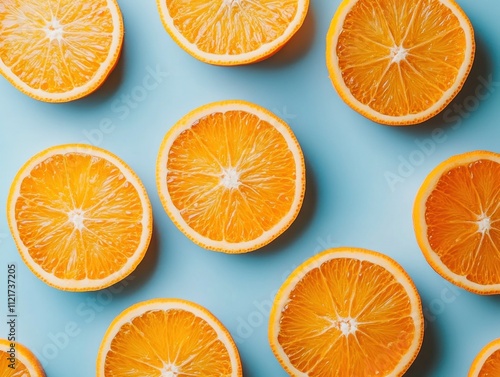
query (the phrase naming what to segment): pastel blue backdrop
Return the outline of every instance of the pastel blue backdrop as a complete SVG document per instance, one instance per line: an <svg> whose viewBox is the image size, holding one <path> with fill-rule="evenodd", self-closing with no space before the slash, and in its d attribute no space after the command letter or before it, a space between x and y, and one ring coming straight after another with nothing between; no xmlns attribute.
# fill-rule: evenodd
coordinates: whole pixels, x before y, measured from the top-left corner
<svg viewBox="0 0 500 377"><path fill-rule="evenodd" d="M497 0L459 1L475 27L477 48L476 60L464 88L443 113L419 126L396 128L375 124L354 112L340 99L329 80L325 64L325 37L331 19L340 1L312 0L306 21L295 37L275 56L261 63L239 67L216 67L197 61L177 46L162 27L155 1L119 0L125 23L125 40L121 61L102 88L86 98L65 104L49 104L36 101L19 92L4 79L0 78L0 207L0 337L7 336L7 264L17 264L17 338L37 353L50 377L93 377L98 347L105 330L116 315L133 303L156 297L181 297L206 306L225 324L237 342L246 377L286 376L267 344L267 323L270 304L276 291L289 273L305 259L326 248L343 245L362 247L382 252L397 260L411 275L421 295L426 319L425 337L421 351L407 376L464 377L475 355L485 343L500 336L500 297L475 295L449 285L427 265L415 241L411 216L414 197L424 177L438 163L454 154L477 149L500 151L499 105L500 95L500 22L500 4ZM252 101L269 109L289 123L303 148L307 169L307 191L302 211L289 230L262 250L244 255L226 255L201 249L188 240L172 223L161 206L155 186L155 161L160 142L167 130L188 111L200 105L220 99L242 99ZM23 163L35 153L55 144L84 142L100 146L120 156L137 172L148 190L154 213L154 235L146 257L131 277L111 288L100 292L80 293L63 292L50 287L36 278L21 261L9 232L5 215L5 204L12 179Z"/></svg>

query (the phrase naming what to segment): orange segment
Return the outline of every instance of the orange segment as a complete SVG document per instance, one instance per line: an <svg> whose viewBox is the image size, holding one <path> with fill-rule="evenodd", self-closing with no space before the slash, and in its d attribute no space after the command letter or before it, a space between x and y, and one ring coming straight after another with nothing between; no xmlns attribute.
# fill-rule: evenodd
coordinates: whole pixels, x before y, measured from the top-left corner
<svg viewBox="0 0 500 377"><path fill-rule="evenodd" d="M476 293L485 294L500 293L500 191L500 154L484 151L474 151L451 157L437 166L424 181L415 199L413 218L417 240L427 260L434 269L445 278L455 284Z"/></svg>
<svg viewBox="0 0 500 377"><path fill-rule="evenodd" d="M166 135L161 146L157 164L157 185L165 209L179 229L195 242L203 247L214 250L234 253L254 250L268 243L284 231L296 217L302 203L305 186L305 170L302 152L290 128L281 120L266 110L256 105L241 101L224 101L206 105L191 112L181 119Z"/></svg>
<svg viewBox="0 0 500 377"><path fill-rule="evenodd" d="M12 342L6 339L0 339L0 377L46 377L41 365L34 354L25 346L17 342Z"/></svg>
<svg viewBox="0 0 500 377"><path fill-rule="evenodd" d="M468 377L491 377L500 376L500 338L492 341L485 346L477 355L474 360L468 373Z"/></svg>
<svg viewBox="0 0 500 377"><path fill-rule="evenodd" d="M475 46L472 26L462 9L452 0L384 0L380 1L364 0L343 0L332 21L327 37L327 65L333 83L341 98L356 111L376 122L394 125L405 125L419 123L439 113L455 96L461 88L471 68L474 56Z"/></svg>
<svg viewBox="0 0 500 377"><path fill-rule="evenodd" d="M115 0L65 0L61 1L7 0L0 7L0 72L17 88L33 98L49 102L65 102L85 96L99 87L114 67L118 59L123 39L123 23L119 7Z"/></svg>
<svg viewBox="0 0 500 377"><path fill-rule="evenodd" d="M333 370L338 377L359 376L402 376L418 354L423 338L423 315L419 295L413 283L401 266L387 256L363 249L349 248L337 248L325 251L307 260L290 275L277 293L271 312L269 323L269 339L272 350L280 363L291 376L327 377L332 375Z"/></svg>
<svg viewBox="0 0 500 377"><path fill-rule="evenodd" d="M207 63L223 65L235 65L255 62L269 57L281 48L301 26L307 13L309 0L266 0L257 2L249 1L223 0L200 2L194 2L186 0L157 0L159 12L164 26L173 39L186 51L198 59Z"/></svg>
<svg viewBox="0 0 500 377"><path fill-rule="evenodd" d="M153 377L176 376L236 377L243 376L238 351L229 333L219 321L206 309L194 303L177 299L155 299L136 304L122 312L111 324L102 340L97 361L97 377L141 375Z"/></svg>
<svg viewBox="0 0 500 377"><path fill-rule="evenodd" d="M132 170L114 155L101 149L85 145L62 145L40 152L29 160L19 171L12 184L8 200L8 219L12 234L23 259L31 270L49 285L66 290L92 290L106 287L122 279L133 271L146 252L152 232L152 212L147 194L141 182Z"/></svg>

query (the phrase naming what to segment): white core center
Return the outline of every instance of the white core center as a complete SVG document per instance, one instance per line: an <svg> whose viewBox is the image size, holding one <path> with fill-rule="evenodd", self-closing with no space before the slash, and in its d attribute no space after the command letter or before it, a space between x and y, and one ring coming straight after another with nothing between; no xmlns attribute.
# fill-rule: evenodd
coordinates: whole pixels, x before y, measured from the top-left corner
<svg viewBox="0 0 500 377"><path fill-rule="evenodd" d="M346 336L350 334L354 334L357 330L357 322L355 319L351 318L340 318L334 322L337 328L341 331L344 336Z"/></svg>
<svg viewBox="0 0 500 377"><path fill-rule="evenodd" d="M165 364L162 370L161 371L161 377L177 377L180 372L178 367L172 364Z"/></svg>
<svg viewBox="0 0 500 377"><path fill-rule="evenodd" d="M392 60L390 61L393 63L398 63L402 60L406 60L405 59L408 54L408 50L406 49L402 46L395 46L390 49L390 56Z"/></svg>
<svg viewBox="0 0 500 377"><path fill-rule="evenodd" d="M240 174L235 168L231 167L230 168L224 169L223 170L221 177L221 184L225 187L229 189L237 189L241 183L239 180L240 176Z"/></svg>
<svg viewBox="0 0 500 377"><path fill-rule="evenodd" d="M491 228L491 221L490 217L486 216L487 215L483 213L478 217L478 221L476 222L478 226L478 232L484 234L488 232Z"/></svg>
<svg viewBox="0 0 500 377"><path fill-rule="evenodd" d="M63 27L57 19L53 17L51 21L47 23L47 24L44 29L45 32L50 41L57 40L59 43L63 38Z"/></svg>
<svg viewBox="0 0 500 377"><path fill-rule="evenodd" d="M74 225L74 226L77 230L81 230L85 227L83 222L85 218L84 213L85 212L80 209L76 209L71 211L68 213L68 221Z"/></svg>

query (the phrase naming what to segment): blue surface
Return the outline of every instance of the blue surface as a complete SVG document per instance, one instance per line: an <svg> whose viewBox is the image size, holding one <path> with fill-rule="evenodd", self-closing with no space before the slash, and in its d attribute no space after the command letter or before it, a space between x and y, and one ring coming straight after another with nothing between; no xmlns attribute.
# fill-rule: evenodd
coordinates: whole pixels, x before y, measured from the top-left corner
<svg viewBox="0 0 500 377"><path fill-rule="evenodd" d="M93 377L98 346L107 327L115 316L133 303L155 297L179 297L195 301L211 310L227 327L237 342L246 377L286 376L270 350L267 340L267 320L273 295L289 272L307 258L328 247L348 245L373 249L393 257L410 273L421 294L427 321L423 348L407 376L465 376L474 356L485 343L500 336L500 296L482 297L450 286L427 265L415 241L411 217L414 195L426 175L437 163L454 154L476 149L500 151L500 129L498 123L500 49L498 38L500 34L500 4L497 0L459 1L475 26L477 49L475 64L463 90L445 111L422 125L403 128L386 127L373 123L354 112L340 100L328 78L324 57L326 31L340 0L324 1L312 0L309 14L301 30L277 55L261 63L240 67L216 67L199 62L180 49L163 29L154 1L120 0L126 30L123 54L117 67L101 89L86 98L66 104L47 104L33 100L16 90L5 79L0 79L0 209L3 214L10 184L16 172L29 157L47 147L62 143L85 142L103 147L123 158L143 180L153 205L155 226L152 243L145 258L131 277L109 290L87 293L62 292L48 286L36 278L22 263L9 232L4 214L0 218L0 337L7 336L7 264L17 263L17 338L37 353L49 377ZM211 101L234 98L252 101L273 111L289 123L302 146L307 166L307 191L303 208L296 221L286 233L260 251L244 255L226 255L204 250L194 245L173 225L160 204L155 183L155 161L160 142L169 127L189 110ZM155 88L145 89L144 82L149 76L157 79ZM99 127L110 120L113 126L103 132ZM485 92L484 81L494 82ZM390 185L388 179L397 177L398 181Z"/></svg>

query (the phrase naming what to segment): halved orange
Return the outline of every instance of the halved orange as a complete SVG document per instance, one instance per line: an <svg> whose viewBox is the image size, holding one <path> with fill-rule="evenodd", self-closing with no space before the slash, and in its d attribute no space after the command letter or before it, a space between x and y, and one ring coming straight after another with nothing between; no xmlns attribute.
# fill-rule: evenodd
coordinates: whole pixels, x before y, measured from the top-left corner
<svg viewBox="0 0 500 377"><path fill-rule="evenodd" d="M305 190L305 168L303 155L298 142L289 126L274 114L257 105L245 101L231 100L207 104L192 111L179 120L168 132L162 142L157 161L157 186L163 206L175 225L193 241L206 249L231 253L240 253L255 250L267 244L284 232L296 218L302 204Z"/></svg>
<svg viewBox="0 0 500 377"><path fill-rule="evenodd" d="M41 365L34 354L26 347L18 342L14 342L6 339L0 339L0 377L45 377L45 374Z"/></svg>
<svg viewBox="0 0 500 377"><path fill-rule="evenodd" d="M141 376L159 377L192 376L215 377L242 377L242 369L239 355L235 344L228 331L218 319L205 308L195 303L179 299L154 299L138 303L128 308L116 317L107 329L100 346L97 360L96 377Z"/></svg>
<svg viewBox="0 0 500 377"><path fill-rule="evenodd" d="M417 241L426 259L435 271L449 281L469 291L480 294L500 294L500 154L487 151L473 151L453 156L436 166L425 179L416 195L413 212L414 227Z"/></svg>
<svg viewBox="0 0 500 377"><path fill-rule="evenodd" d="M354 110L375 122L391 125L408 125L422 122L438 114L460 91L471 69L475 52L475 45L473 28L465 13L454 0L343 0L338 8L332 21L327 35L326 60L331 80L340 97Z"/></svg>
<svg viewBox="0 0 500 377"><path fill-rule="evenodd" d="M123 21L117 0L77 0L67 1L7 0L0 3L0 73L18 89L33 98L48 102L65 102L80 98L94 91L103 83L118 61L123 39Z"/></svg>
<svg viewBox="0 0 500 377"><path fill-rule="evenodd" d="M307 260L292 272L278 291L271 310L269 322L269 342L274 353L281 365L291 376L326 377L332 376L343 377L361 376L365 377L388 376L402 376L416 358L423 340L424 322L420 297L412 280L401 266L391 258L380 253L359 248L341 247L324 251Z"/></svg>
<svg viewBox="0 0 500 377"><path fill-rule="evenodd" d="M219 65L238 65L256 62L267 58L281 49L298 30L301 26L306 16L310 0L262 0L257 2L251 1L222 0L210 1L166 0L157 0L157 5L164 27L176 43L189 54L203 62Z"/></svg>
<svg viewBox="0 0 500 377"><path fill-rule="evenodd" d="M10 188L7 205L7 216L11 232L23 260L36 276L51 286L64 290L83 291L102 289L123 279L133 271L145 255L152 233L152 209L145 189L137 175L119 158L106 150L89 145L69 144L52 147L36 154L19 170Z"/></svg>
<svg viewBox="0 0 500 377"><path fill-rule="evenodd" d="M499 338L492 341L485 346L481 350L476 356L472 364L467 377L493 377L500 376L500 338Z"/></svg>

